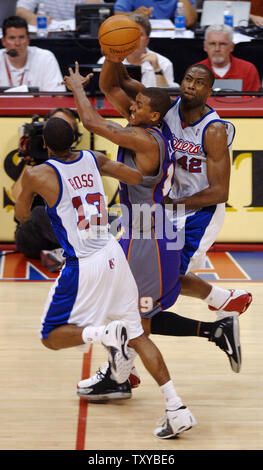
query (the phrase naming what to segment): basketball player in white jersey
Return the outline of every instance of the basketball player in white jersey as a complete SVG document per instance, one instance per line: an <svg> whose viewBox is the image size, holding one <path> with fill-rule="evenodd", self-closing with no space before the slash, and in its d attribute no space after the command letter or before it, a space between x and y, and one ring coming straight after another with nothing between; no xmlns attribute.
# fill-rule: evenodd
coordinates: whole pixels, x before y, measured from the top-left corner
<svg viewBox="0 0 263 470"><path fill-rule="evenodd" d="M58 118L51 118L45 126L43 134L48 151L49 159L44 163L26 170L22 179L22 189L15 206L15 217L22 222L28 220L34 195L38 194L46 201L48 214L57 237L63 249L66 261L61 273L51 289L43 312L41 334L43 344L47 347L56 350L63 348L82 346L94 342L101 343L108 348L112 375L117 382L124 383L128 378L136 350L145 366L157 382L165 399L167 412L166 438L168 431L173 437L197 424L190 411L182 402L176 391L160 352L143 331L138 308L138 290L123 251L118 243L108 230L106 201L100 174L117 178L127 184L139 184L142 180L141 174L136 168L132 169L122 163L111 161L102 153L86 151L74 152L70 148L74 140L73 130L65 120ZM150 135L140 128L138 139L142 147L147 146L157 149ZM163 428L157 428L155 436L162 438ZM122 130L128 140L134 131ZM148 114L148 119L157 116L156 112Z"/></svg>
<svg viewBox="0 0 263 470"><path fill-rule="evenodd" d="M225 203L228 197L230 172L229 146L233 140L234 129L232 124L222 121L214 110L206 105L206 100L212 94L213 75L207 67L198 64L188 68L182 81L180 96L172 105L164 118L168 124L174 137L174 146L177 164L176 165L174 186L170 196L175 204L185 204L187 212L185 222L185 245L182 252L182 260L180 281L181 285L181 295L195 297L203 300L208 304L210 309L216 311L217 317L221 318L235 312L239 314L245 312L252 300L252 294L244 290L227 290L216 286L212 286L191 272L204 267L206 252L214 242L222 227L225 209ZM108 99L123 116L128 118L131 103L138 92L142 90L144 86L130 77L125 66L114 57L107 56L103 65L100 77L100 88ZM159 315L160 321L155 317L155 326L152 333L161 334L167 334L167 328L172 332L172 317L165 322L164 316Z"/></svg>

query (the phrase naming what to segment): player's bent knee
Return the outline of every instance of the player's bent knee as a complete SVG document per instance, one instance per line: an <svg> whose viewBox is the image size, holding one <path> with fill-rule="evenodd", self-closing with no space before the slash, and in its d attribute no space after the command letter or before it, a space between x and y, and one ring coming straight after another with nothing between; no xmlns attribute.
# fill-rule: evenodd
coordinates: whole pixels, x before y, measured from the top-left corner
<svg viewBox="0 0 263 470"><path fill-rule="evenodd" d="M49 349L55 350L59 350L61 348L59 347L55 344L54 343L51 339L52 338L46 337L48 338L42 338L41 341L44 346Z"/></svg>
<svg viewBox="0 0 263 470"><path fill-rule="evenodd" d="M137 352L137 349L140 349L141 345L148 341L148 337L144 331L144 333L137 337L130 340L129 341L129 347L134 348Z"/></svg>

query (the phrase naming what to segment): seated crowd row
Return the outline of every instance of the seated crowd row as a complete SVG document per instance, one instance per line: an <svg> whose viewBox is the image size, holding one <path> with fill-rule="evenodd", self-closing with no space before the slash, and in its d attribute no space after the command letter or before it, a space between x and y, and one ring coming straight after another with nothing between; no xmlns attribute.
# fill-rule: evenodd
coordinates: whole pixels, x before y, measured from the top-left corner
<svg viewBox="0 0 263 470"><path fill-rule="evenodd" d="M74 13L75 5L83 3L104 3L103 0L98 0L94 2L94 0L56 0L56 3L52 0L17 0L16 7L16 14L24 18L28 24L36 25L36 11L41 2L44 6L45 10L49 16L49 22L52 18L58 21L74 18ZM161 2L157 0L111 0L114 5L115 14L128 14L139 13L155 19L174 19L176 9L179 0L166 0ZM202 7L203 0L180 0L183 4L186 18L186 26L191 27L196 23L198 16L196 7ZM250 20L255 24L261 26L263 25L263 4L258 0L251 0Z"/></svg>
<svg viewBox="0 0 263 470"><path fill-rule="evenodd" d="M27 22L22 18L15 15L4 20L2 28L2 43L3 47L0 51L0 88L10 88L24 85L38 88L40 92L65 92L66 88L62 83L63 79L60 67L55 56L51 51L34 46L30 46L30 39ZM224 79L241 79L243 84L243 91L258 91L261 87L261 81L257 68L251 62L236 58L234 54L233 29L225 25L213 25L206 29L204 44L204 50L207 54L207 58L201 62L208 66L213 71L215 78ZM151 25L147 16L137 13L131 15L141 29L141 39L139 48L127 57L123 63L127 64L141 66L141 80L145 87L155 86L166 87L180 87L174 80L174 64L166 57L148 48L151 31ZM104 60L102 56L97 62L101 64Z"/></svg>

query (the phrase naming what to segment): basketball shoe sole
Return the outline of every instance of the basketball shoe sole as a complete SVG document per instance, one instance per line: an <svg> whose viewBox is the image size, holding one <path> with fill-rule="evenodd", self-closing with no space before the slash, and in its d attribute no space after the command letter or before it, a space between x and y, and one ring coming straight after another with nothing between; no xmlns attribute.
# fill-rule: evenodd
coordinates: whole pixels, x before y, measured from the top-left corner
<svg viewBox="0 0 263 470"><path fill-rule="evenodd" d="M208 306L209 309L216 312L218 319L223 318L230 315L232 313L238 313L238 315L242 314L247 310L251 303L253 299L251 293L244 290L235 290L231 289L228 299L221 305L219 309L217 309L211 306Z"/></svg>

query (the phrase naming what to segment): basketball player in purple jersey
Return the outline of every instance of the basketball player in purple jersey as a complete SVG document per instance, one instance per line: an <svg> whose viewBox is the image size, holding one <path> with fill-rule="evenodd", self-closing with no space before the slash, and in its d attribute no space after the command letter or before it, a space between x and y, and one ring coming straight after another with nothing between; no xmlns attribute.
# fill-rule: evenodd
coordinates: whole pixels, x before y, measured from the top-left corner
<svg viewBox="0 0 263 470"><path fill-rule="evenodd" d="M164 197L170 190L173 179L171 169L174 171L170 142L169 129L160 119L161 115L152 114L155 108L164 110L165 94L156 108L156 97L165 91L158 89L146 89L137 95L135 101L130 108L129 125L126 129L127 135L119 124L110 122L101 117L92 107L82 86L83 80L78 71L77 63L75 74L70 68L70 75L64 78L66 85L73 92L79 115L83 124L87 129L105 137L121 146L118 155L118 160L133 168L137 167L143 174L143 181L138 185L129 186L121 184L120 196L121 200L131 214L124 223L126 236L122 237L120 241L128 260L138 286L140 302L140 310L143 317L143 326L149 333L149 321L164 309L174 304L180 290L178 281L181 258L180 250L169 250L166 245L175 240L167 240L165 232L160 240L155 236L156 222L154 214L148 227L147 236L134 239L134 227L140 227L140 217L136 219L136 215L132 214L134 204L145 204L152 208L162 201ZM172 314L178 323L177 334L206 337L215 343L228 354L232 369L239 372L241 362L238 321L237 317L230 317L219 322L209 323L199 322ZM114 386L111 376L110 367L107 372L80 383L78 391L79 395L91 401L108 398L126 398L129 392L121 394L121 390ZM173 419L168 411L165 425L157 431L158 437L167 438L175 435L173 428ZM145 133L150 134L149 146L140 144L140 135ZM227 344L223 339L225 334L233 347L233 356L227 353ZM166 99L166 106L170 107L170 99ZM149 121L149 110L151 117Z"/></svg>
<svg viewBox="0 0 263 470"><path fill-rule="evenodd" d="M252 295L244 290L227 290L216 286L212 286L190 271L204 267L205 257L207 251L214 242L222 226L224 218L224 202L228 199L230 168L230 163L228 147L233 139L233 124L222 122L216 112L205 104L212 91L213 75L206 66L195 65L187 69L181 85L181 97L172 104L164 119L173 135L176 161L176 167L174 184L170 196L177 203L185 204L187 212L185 223L185 245L182 251L181 276L180 275L181 290L180 294L201 299L208 304L210 309L216 311L217 317L222 318L232 312L244 313L252 301ZM125 66L114 57L107 57L103 65L100 77L100 87L105 95L114 106L124 117L128 118L131 103L137 93L143 90L144 86L130 77ZM163 315L158 325L156 316L152 333L164 334L169 322L170 333L173 328L171 319L166 318L167 326Z"/></svg>

